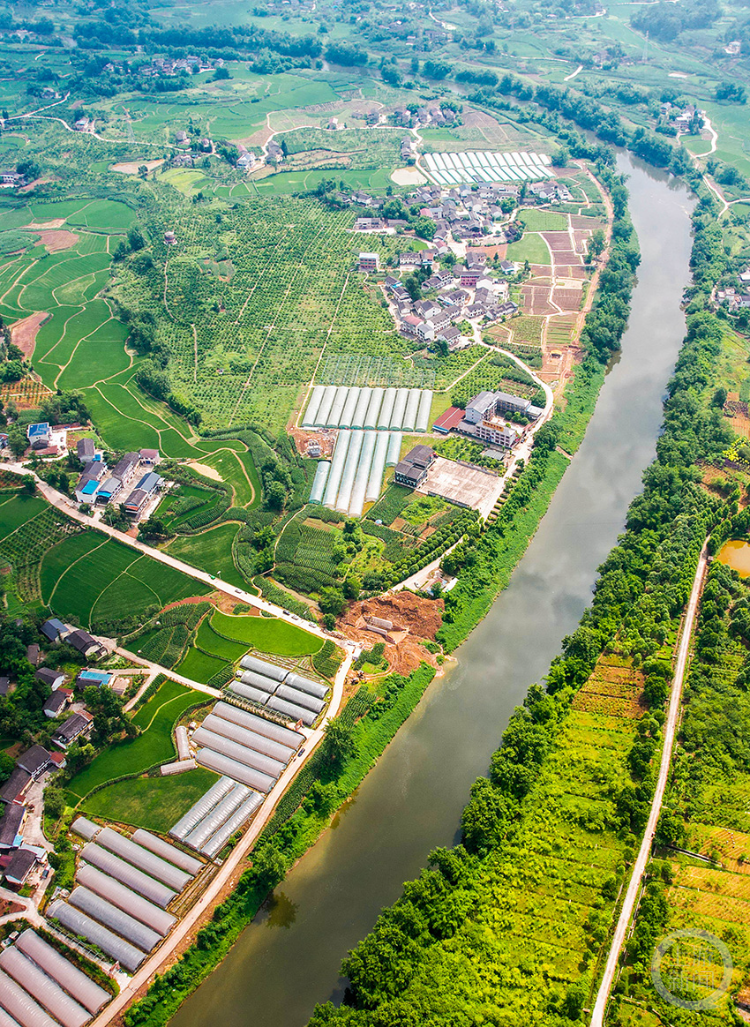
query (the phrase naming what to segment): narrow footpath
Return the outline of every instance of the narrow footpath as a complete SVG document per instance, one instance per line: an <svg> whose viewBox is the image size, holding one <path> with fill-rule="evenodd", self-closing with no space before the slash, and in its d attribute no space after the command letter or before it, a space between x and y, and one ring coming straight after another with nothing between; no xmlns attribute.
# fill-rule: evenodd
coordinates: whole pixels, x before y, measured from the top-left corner
<svg viewBox="0 0 750 1027"><path fill-rule="evenodd" d="M663 747L660 768L649 817L613 938L604 973L596 999L590 1022L591 1027L603 1027L606 1007L618 967L620 955L640 890L644 872L650 856L653 839L660 814L671 763L676 728L679 718L684 678L690 651L690 644L699 601L704 585L708 561L706 542L704 543L683 622L667 717L663 731Z"/></svg>

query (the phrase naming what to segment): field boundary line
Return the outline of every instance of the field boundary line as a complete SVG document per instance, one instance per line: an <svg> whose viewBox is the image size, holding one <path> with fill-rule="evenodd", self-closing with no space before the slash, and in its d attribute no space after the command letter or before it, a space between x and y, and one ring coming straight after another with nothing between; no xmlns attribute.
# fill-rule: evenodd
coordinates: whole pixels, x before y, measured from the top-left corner
<svg viewBox="0 0 750 1027"><path fill-rule="evenodd" d="M38 363L49 363L53 366L61 367L60 365L47 360L50 355L62 342L66 335L69 322L79 314L83 312L85 308L80 306L64 320L60 336L46 352L44 355L39 358ZM58 305L58 309L62 309L62 307L68 305ZM50 317L55 316L52 313ZM36 351L36 342L35 349Z"/></svg>
<svg viewBox="0 0 750 1027"><path fill-rule="evenodd" d="M75 356L80 345L92 336L96 332L114 318L111 316L86 335L77 341L69 358L63 366L57 365L60 369L54 380L53 384L56 390L58 387L58 383L60 378L71 364Z"/></svg>
<svg viewBox="0 0 750 1027"><path fill-rule="evenodd" d="M144 554L142 554L133 560L114 578L101 590L96 599L92 605L89 620L89 627L91 627L93 622L93 616L95 608L101 599L111 587L117 583L123 576L127 576L129 569L141 560ZM152 591L158 602L160 602L160 598L150 586L145 582L140 582ZM140 579L133 578L134 581L140 581Z"/></svg>
<svg viewBox="0 0 750 1027"><path fill-rule="evenodd" d="M97 551L103 546L107 544L108 539L106 539L95 547L74 560L71 564L67 565L63 572L58 578L50 595L50 598L46 605L50 606L60 582L68 573L73 567L87 556ZM59 546L61 543L57 543Z"/></svg>

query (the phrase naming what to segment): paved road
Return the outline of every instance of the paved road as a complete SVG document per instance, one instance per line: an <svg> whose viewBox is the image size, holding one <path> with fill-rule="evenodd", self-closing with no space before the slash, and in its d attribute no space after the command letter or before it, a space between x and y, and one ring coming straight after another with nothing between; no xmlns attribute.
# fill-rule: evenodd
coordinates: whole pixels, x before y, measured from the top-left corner
<svg viewBox="0 0 750 1027"><path fill-rule="evenodd" d="M276 806L291 782L324 736L326 723L337 714L342 701L344 684L353 657L350 650L335 677L330 705L321 725L309 735L304 747L304 756L293 759L263 803L250 828L230 854L206 890L151 958L147 960L120 992L113 1002L106 1007L93 1023L92 1027L103 1027L125 1010L140 989L150 981L157 972L163 972L171 961L175 948L195 930L197 921L216 904L222 890L234 876L242 872L250 849L271 817Z"/></svg>
<svg viewBox="0 0 750 1027"><path fill-rule="evenodd" d="M618 965L620 954L639 892L643 875L650 856L652 842L661 809L670 767L676 729L680 711L683 682L689 654L692 631L707 568L707 552L704 544L683 623L669 704L667 719L664 726L662 758L650 813L613 939L603 977L597 996L590 1023L592 1027L603 1027L605 1011Z"/></svg>
<svg viewBox="0 0 750 1027"><path fill-rule="evenodd" d="M165 675L173 680L190 688L204 693L212 697L221 698L222 694L221 690L212 687L195 681L158 664L148 660L122 647L115 645L113 649L116 653L125 657L148 668L151 681L159 674ZM144 687L138 690L141 694Z"/></svg>

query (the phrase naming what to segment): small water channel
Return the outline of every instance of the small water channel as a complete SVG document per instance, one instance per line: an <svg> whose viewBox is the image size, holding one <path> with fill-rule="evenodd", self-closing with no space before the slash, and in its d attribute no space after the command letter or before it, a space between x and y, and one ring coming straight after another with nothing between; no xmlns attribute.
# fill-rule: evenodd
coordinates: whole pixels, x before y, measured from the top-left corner
<svg viewBox="0 0 750 1027"><path fill-rule="evenodd" d="M597 570L622 529L628 504L639 489L643 470L653 458L662 414L662 398L685 331L680 299L689 279L691 199L683 186L623 154L618 165L629 177L631 212L642 248L642 262L621 354L610 369L583 444L567 472L534 539L508 586L483 622L457 652L458 662L431 685L422 701L336 822L292 871L225 960L172 1020L173 1027L215 1027L217 1014L225 1027L303 1027L317 1002L341 999L345 982L338 976L342 958L371 928L381 908L397 899L404 881L417 875L432 847L457 842L461 811L473 780L485 771L514 707L520 703L530 684L543 677L564 636L573 631L590 597Z"/></svg>

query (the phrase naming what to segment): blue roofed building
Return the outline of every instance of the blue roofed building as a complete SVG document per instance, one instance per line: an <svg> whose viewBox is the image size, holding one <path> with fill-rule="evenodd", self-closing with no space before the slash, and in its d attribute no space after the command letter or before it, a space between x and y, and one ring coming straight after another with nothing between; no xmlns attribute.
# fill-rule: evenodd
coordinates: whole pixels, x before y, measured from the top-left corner
<svg viewBox="0 0 750 1027"><path fill-rule="evenodd" d="M51 439L51 432L49 423L44 422L29 425L27 429L27 437L32 448L37 449L45 448L49 446Z"/></svg>
<svg viewBox="0 0 750 1027"><path fill-rule="evenodd" d="M50 618L41 625L41 633L51 642L55 644L59 643L71 629L57 618Z"/></svg>
<svg viewBox="0 0 750 1027"><path fill-rule="evenodd" d="M104 671L83 670L78 675L76 679L76 685L81 689L92 686L96 687L109 686L114 674Z"/></svg>
<svg viewBox="0 0 750 1027"><path fill-rule="evenodd" d="M81 503L93 503L99 488L99 481L95 478L89 478L84 476L79 482L75 492L77 501Z"/></svg>

